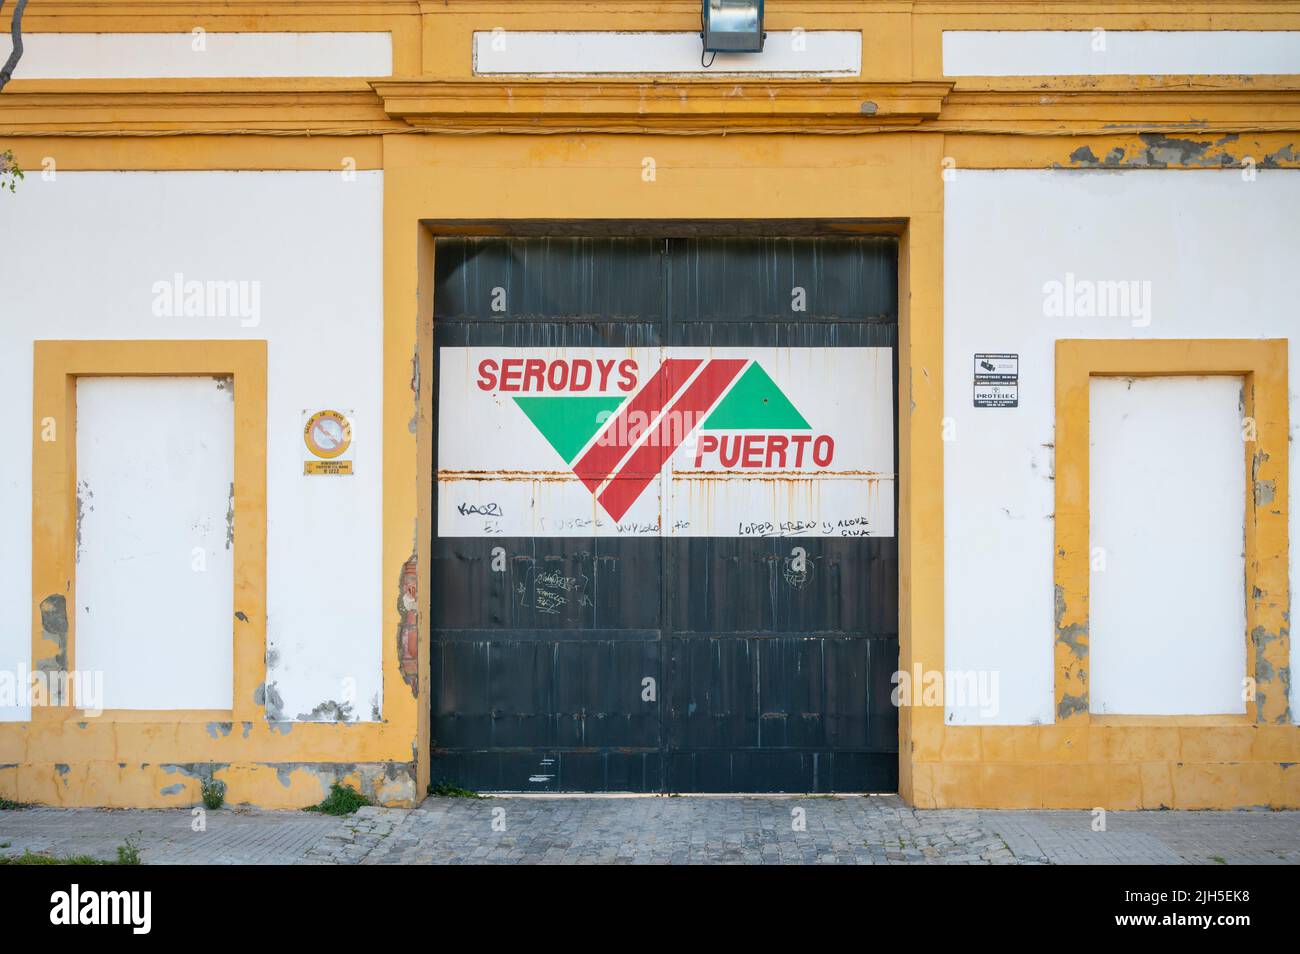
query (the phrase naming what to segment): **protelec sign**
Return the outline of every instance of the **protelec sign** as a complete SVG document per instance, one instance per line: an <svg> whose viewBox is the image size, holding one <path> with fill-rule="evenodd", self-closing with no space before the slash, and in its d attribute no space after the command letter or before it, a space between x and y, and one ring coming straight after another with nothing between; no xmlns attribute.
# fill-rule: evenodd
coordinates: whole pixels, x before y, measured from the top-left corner
<svg viewBox="0 0 1300 954"><path fill-rule="evenodd" d="M440 351L438 511L440 536L583 536L602 535L785 536L893 534L893 374L889 348L728 349L724 348L445 348Z"/></svg>

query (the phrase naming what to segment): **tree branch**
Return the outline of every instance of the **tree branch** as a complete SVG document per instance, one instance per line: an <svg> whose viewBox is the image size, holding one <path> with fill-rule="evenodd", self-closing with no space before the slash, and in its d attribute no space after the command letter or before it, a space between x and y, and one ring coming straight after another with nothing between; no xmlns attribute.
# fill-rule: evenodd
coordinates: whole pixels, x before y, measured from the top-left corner
<svg viewBox="0 0 1300 954"><path fill-rule="evenodd" d="M4 65L0 70L0 91L4 88L12 77L14 70L22 56L23 52L21 21L28 0L17 0L11 20L11 28L12 50ZM0 0L0 9L3 8L4 0Z"/></svg>

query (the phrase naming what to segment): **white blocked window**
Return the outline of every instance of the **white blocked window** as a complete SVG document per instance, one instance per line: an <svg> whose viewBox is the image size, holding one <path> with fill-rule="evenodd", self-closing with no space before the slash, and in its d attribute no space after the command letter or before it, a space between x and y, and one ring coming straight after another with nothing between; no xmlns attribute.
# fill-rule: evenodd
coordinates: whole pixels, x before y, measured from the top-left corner
<svg viewBox="0 0 1300 954"><path fill-rule="evenodd" d="M947 76L989 76L993 77L1089 75L1300 74L1300 31L1143 31L1094 29L1061 31L944 31L942 39L943 72Z"/></svg>
<svg viewBox="0 0 1300 954"><path fill-rule="evenodd" d="M234 402L229 383L209 377L87 377L77 382L77 521L75 667L81 673L102 673L103 709L231 709L232 703L233 643L233 528Z"/></svg>
<svg viewBox="0 0 1300 954"><path fill-rule="evenodd" d="M224 33L195 30L187 33L29 33L24 35L24 54L14 73L15 79L92 79L237 77L354 77L389 76L392 72L392 34L385 32L266 32ZM12 47L8 33L0 34L0 59L7 57Z"/></svg>
<svg viewBox="0 0 1300 954"><path fill-rule="evenodd" d="M1090 488L1092 571L1090 577L1090 708L1093 713L1148 715L1244 714L1245 640L1245 456L1240 405L1242 378L1165 376L1138 378L1093 377L1090 389Z"/></svg>
<svg viewBox="0 0 1300 954"><path fill-rule="evenodd" d="M701 40L698 32L498 31L473 34L474 70L477 75L505 74L518 75L693 74L726 74L856 76L861 72L862 37L859 31L769 31L762 53L720 53L701 63Z"/></svg>

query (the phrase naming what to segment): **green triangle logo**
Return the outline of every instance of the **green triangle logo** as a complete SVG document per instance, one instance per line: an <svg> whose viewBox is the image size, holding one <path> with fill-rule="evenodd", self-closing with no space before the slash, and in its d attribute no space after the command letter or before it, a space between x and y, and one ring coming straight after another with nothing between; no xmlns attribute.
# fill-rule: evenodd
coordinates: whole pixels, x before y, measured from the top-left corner
<svg viewBox="0 0 1300 954"><path fill-rule="evenodd" d="M781 430L812 429L808 423L760 365L754 361L703 424L703 430Z"/></svg>
<svg viewBox="0 0 1300 954"><path fill-rule="evenodd" d="M514 397L515 402L566 463L570 464L605 423L615 409L624 402L624 397Z"/></svg>

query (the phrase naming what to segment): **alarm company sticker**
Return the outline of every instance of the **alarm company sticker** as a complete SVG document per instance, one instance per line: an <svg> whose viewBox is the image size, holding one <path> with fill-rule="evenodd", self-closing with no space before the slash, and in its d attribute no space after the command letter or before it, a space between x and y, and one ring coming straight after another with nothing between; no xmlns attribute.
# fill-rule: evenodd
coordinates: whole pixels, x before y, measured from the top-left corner
<svg viewBox="0 0 1300 954"><path fill-rule="evenodd" d="M1019 367L1018 354L992 353L976 353L974 357L974 407L979 408L1018 408L1018 387Z"/></svg>
<svg viewBox="0 0 1300 954"><path fill-rule="evenodd" d="M304 460L304 475L353 475L352 425L349 415L335 410L321 410L316 412L304 411L304 443L309 455Z"/></svg>

